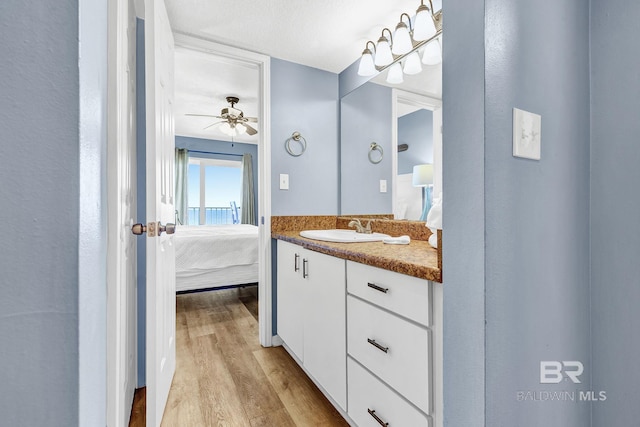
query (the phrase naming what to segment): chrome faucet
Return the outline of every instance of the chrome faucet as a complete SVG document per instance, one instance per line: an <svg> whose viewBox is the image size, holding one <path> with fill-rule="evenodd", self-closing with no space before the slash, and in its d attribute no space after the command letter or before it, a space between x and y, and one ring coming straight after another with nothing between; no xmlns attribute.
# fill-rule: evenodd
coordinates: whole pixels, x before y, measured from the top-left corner
<svg viewBox="0 0 640 427"><path fill-rule="evenodd" d="M371 226L371 220L368 221L366 227L364 227L361 223L359 219L353 218L348 224L349 227L355 227L357 233L371 234L372 233Z"/></svg>

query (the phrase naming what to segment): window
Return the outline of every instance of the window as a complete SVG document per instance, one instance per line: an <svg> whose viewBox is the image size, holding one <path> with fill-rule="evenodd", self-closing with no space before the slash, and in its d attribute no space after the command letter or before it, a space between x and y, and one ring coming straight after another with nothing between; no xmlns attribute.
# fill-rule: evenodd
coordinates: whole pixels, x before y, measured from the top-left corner
<svg viewBox="0 0 640 427"><path fill-rule="evenodd" d="M196 225L227 224L239 223L242 195L242 161L192 157L189 160L187 191L188 206L187 225Z"/></svg>

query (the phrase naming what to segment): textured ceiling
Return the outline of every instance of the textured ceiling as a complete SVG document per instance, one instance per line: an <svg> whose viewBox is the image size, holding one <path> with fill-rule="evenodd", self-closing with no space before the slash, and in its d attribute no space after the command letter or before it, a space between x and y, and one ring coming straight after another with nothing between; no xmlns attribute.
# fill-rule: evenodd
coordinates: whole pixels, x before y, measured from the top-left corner
<svg viewBox="0 0 640 427"><path fill-rule="evenodd" d="M414 15L420 0L272 0L268 1L236 0L232 1L212 0L166 0L168 13L173 30L202 37L207 39L261 53L274 57L337 73L342 71L359 57L367 40L377 41L384 26L394 30L402 12ZM441 9L441 0L433 1L435 11Z"/></svg>
<svg viewBox="0 0 640 427"><path fill-rule="evenodd" d="M211 0L165 0L173 31L191 35L335 73L339 73L359 58L367 40L377 41L382 28L387 27L394 30L402 12L414 15L420 0L280 0L260 1L238 0L233 1ZM175 65L176 91L175 117L177 135L210 139L231 140L216 128L203 129L217 119L187 117L186 113L219 115L220 109L228 105L224 97L231 95L238 96L240 100L236 107L244 111L245 116L256 116L258 112L258 73L256 69L183 48L177 48ZM437 97L441 97L441 66L429 68L418 77L410 76L400 88ZM257 143L260 135L252 137L241 135L235 141ZM441 0L434 0L434 10L441 9Z"/></svg>

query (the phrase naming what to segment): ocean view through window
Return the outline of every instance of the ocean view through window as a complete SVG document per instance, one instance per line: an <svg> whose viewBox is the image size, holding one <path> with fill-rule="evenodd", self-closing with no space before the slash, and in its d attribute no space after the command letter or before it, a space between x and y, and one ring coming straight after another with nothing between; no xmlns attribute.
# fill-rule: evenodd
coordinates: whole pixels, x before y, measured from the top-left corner
<svg viewBox="0 0 640 427"><path fill-rule="evenodd" d="M226 160L206 158L190 157L189 162L187 185L188 189L187 194L188 203L187 218L187 225L208 225L237 223L240 215L242 196L242 161Z"/></svg>

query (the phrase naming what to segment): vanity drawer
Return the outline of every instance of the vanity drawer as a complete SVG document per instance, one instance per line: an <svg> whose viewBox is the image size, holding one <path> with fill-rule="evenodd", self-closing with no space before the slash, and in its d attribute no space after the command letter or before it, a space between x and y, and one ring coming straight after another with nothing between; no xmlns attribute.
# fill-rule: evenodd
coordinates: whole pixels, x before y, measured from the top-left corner
<svg viewBox="0 0 640 427"><path fill-rule="evenodd" d="M430 367L431 361L430 334L429 330L392 314L348 294L347 299L347 352L354 358L398 392L425 412L430 414L431 390Z"/></svg>
<svg viewBox="0 0 640 427"><path fill-rule="evenodd" d="M430 326L430 283L426 280L354 262L347 261L347 288L349 293L399 314L425 326Z"/></svg>
<svg viewBox="0 0 640 427"><path fill-rule="evenodd" d="M347 367L349 388L348 395L348 416L360 427L379 427L386 422L390 426L431 427L430 418L419 411L357 363L348 357ZM378 417L381 422L375 420L374 415Z"/></svg>

